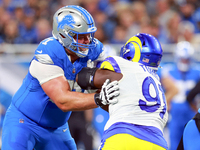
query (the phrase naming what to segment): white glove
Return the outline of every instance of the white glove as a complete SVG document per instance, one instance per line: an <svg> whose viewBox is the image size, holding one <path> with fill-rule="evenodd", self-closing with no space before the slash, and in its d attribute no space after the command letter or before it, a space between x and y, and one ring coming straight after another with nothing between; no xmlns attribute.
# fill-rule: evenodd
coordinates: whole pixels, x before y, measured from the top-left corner
<svg viewBox="0 0 200 150"><path fill-rule="evenodd" d="M101 107L104 105L110 104L114 104L118 102L118 99L115 97L119 96L120 92L119 94L119 88L118 81L109 82L111 81L108 78L104 83L102 87L101 92L99 94L95 94L94 98L97 105Z"/></svg>

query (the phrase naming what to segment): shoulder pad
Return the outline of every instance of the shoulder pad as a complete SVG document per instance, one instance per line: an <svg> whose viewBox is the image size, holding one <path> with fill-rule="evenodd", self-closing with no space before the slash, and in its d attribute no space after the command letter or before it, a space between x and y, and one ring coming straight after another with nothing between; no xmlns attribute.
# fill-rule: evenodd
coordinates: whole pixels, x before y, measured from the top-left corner
<svg viewBox="0 0 200 150"><path fill-rule="evenodd" d="M112 57L107 57L101 64L100 68L103 69L107 69L113 71L117 73L121 73L120 67L119 66L116 60Z"/></svg>
<svg viewBox="0 0 200 150"><path fill-rule="evenodd" d="M50 56L55 56L61 59L63 59L66 55L65 49L64 48L55 38L51 37L46 39L45 39L42 41L40 43L37 48L35 52L35 54L48 54Z"/></svg>

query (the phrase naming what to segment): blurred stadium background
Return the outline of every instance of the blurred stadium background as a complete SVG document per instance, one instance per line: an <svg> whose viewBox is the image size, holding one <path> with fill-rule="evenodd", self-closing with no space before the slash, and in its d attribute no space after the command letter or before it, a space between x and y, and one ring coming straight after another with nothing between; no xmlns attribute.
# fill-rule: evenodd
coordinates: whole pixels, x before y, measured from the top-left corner
<svg viewBox="0 0 200 150"><path fill-rule="evenodd" d="M61 7L67 5L80 5L89 11L94 18L98 29L95 35L100 41L106 45L106 49L109 54L118 55L122 45L132 36L139 32L148 33L153 35L158 38L162 45L164 53L162 63L173 63L174 59L173 55L176 43L183 40L189 41L193 45L195 50L194 58L199 64L200 60L200 0L118 0L0 0L0 129L2 125L5 112L10 103L12 96L20 86L23 79L27 72L29 63L32 58L38 43L45 38L51 36L53 14Z"/></svg>

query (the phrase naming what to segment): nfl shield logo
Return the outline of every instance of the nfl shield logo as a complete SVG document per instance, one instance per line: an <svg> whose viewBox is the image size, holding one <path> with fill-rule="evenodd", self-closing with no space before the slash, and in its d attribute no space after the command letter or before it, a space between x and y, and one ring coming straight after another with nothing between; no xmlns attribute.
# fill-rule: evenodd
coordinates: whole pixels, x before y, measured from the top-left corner
<svg viewBox="0 0 200 150"><path fill-rule="evenodd" d="M19 119L19 123L24 123L24 119Z"/></svg>
<svg viewBox="0 0 200 150"><path fill-rule="evenodd" d="M75 73L75 69L74 67L72 73L74 74Z"/></svg>

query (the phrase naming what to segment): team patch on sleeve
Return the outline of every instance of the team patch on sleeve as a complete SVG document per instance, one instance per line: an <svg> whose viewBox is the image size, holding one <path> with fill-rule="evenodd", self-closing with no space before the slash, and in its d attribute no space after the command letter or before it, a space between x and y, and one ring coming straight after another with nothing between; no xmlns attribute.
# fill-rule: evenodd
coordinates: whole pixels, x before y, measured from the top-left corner
<svg viewBox="0 0 200 150"><path fill-rule="evenodd" d="M121 73L120 67L119 66L116 61L113 57L109 57L105 59L102 63L100 67L102 69L107 69L113 71L117 73Z"/></svg>

